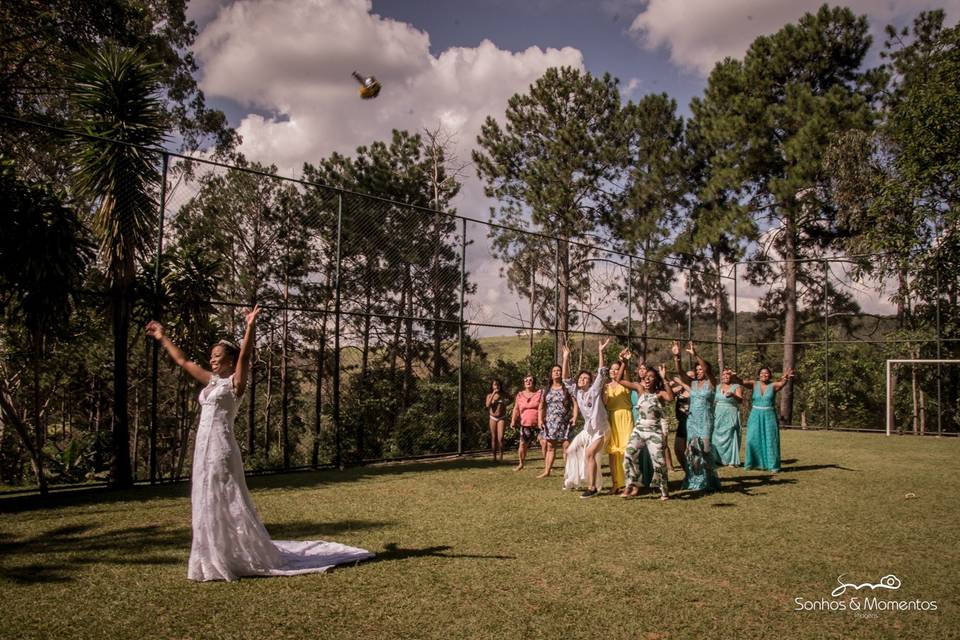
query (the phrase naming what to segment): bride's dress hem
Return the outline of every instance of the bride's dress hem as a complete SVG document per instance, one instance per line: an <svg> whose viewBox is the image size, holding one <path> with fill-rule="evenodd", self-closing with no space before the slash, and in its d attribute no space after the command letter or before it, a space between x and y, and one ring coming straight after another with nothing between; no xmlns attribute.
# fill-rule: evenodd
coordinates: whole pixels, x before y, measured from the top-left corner
<svg viewBox="0 0 960 640"><path fill-rule="evenodd" d="M239 402L231 379L214 376L200 394L201 415L196 438L192 474L191 500L193 537L188 565L188 579L196 581L232 581L242 577L286 576L323 572L337 565L353 563L375 557L370 551L327 541L272 541L262 522L247 489L240 451L233 432L233 426Z"/></svg>

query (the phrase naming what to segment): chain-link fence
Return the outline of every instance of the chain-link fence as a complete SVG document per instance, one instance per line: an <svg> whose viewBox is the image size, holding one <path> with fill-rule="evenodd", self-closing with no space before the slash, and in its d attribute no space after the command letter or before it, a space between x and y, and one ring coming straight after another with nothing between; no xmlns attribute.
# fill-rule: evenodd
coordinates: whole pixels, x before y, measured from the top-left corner
<svg viewBox="0 0 960 640"><path fill-rule="evenodd" d="M265 308L258 321L248 390L234 427L247 465L252 470L287 469L460 453L488 448L488 417L483 401L493 379L501 379L510 395L529 371L543 384L563 339L573 348L573 370L595 366L597 337L614 336L609 356L625 345L650 363L671 363L670 343L694 340L707 361L751 379L761 364L781 373L785 349L792 350L797 375L780 410L786 424L822 428L883 429L885 359L941 357L957 353L957 340L943 336L937 298L935 321L917 321L909 328L880 303L886 283L869 281L850 270L857 262L835 256L794 262L798 272L795 322L784 323L784 261L727 264L693 259L653 260L653 246L638 255L613 250L614 243L531 232L283 176L258 165L237 166L145 149L161 176L149 241L139 248L140 267L132 296L127 358L128 415L134 477L157 482L189 475L192 435L199 413L196 385L167 359L141 329L151 317L160 320L191 359L205 363L211 345L221 338L240 340L245 310L256 303ZM102 260L88 275L71 320L72 329L48 344L49 366L35 379L46 402L41 419L49 468L61 482L105 477L114 405L109 268ZM920 433L957 433L957 366L900 371L895 394L899 426ZM1 435L3 478L15 483L24 465L9 430ZM22 161L26 174L55 183L70 171L69 157L53 168ZM28 373L37 363L21 353L19 393L26 405L32 390ZM3 147L29 154L17 137L25 125L5 121ZM863 314L865 301L881 310Z"/></svg>

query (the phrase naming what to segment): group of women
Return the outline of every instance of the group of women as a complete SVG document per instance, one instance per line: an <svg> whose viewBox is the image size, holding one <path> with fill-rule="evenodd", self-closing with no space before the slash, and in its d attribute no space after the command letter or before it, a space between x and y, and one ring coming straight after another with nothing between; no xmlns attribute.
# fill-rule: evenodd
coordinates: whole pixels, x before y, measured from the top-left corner
<svg viewBox="0 0 960 640"><path fill-rule="evenodd" d="M612 492L627 497L637 496L642 485L659 487L661 501L669 498L668 469L674 466L668 443L667 405L674 401L677 427L673 453L685 473L683 488L695 491L713 491L719 489L718 465L740 466L740 405L744 398L744 389L752 391L747 430L744 467L780 471L779 429L775 408L775 395L794 374L789 370L775 383L770 368L761 366L755 379L741 380L732 369L723 369L718 383L711 365L702 358L691 341L686 350L696 362L692 371L682 368L679 342L674 342L671 349L677 375L668 381L665 366L655 369L640 361L636 368L636 381L630 379L631 352L626 348L609 368L604 365L604 353L609 340L599 342L597 372L581 370L574 379L569 376L569 350L564 344L561 363L551 367L549 381L544 388L537 388L533 375L525 376L522 389L515 395L510 421L511 428L519 428L518 471L524 469L529 449L538 440L544 452L544 467L538 479L552 474L558 448L564 457L564 489L582 489L583 499L598 495L602 482L600 453L608 453ZM503 437L508 401L501 381L493 380L485 402L490 414L490 429L494 459L503 459ZM584 428L571 439L571 434L581 415Z"/></svg>

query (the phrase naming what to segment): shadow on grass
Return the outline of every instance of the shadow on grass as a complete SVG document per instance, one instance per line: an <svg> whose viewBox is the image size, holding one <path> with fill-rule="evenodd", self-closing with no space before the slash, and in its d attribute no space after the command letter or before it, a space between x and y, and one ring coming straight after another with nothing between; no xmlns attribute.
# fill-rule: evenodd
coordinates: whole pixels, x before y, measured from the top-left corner
<svg viewBox="0 0 960 640"><path fill-rule="evenodd" d="M191 531L186 527L150 525L107 530L91 523L56 527L24 538L13 538L4 532L0 532L0 557L4 557L4 565L0 567L0 580L23 584L70 582L88 565L134 565L147 566L183 564L186 571L186 554L190 551ZM290 540L324 539L336 536L345 532L386 526L391 523L357 520L320 523L305 521L268 525L272 538ZM10 560L18 556L27 562L11 566Z"/></svg>
<svg viewBox="0 0 960 640"><path fill-rule="evenodd" d="M464 554L446 553L453 548L448 545L442 545L420 548L400 548L397 543L384 543L384 550L376 552L376 556L364 563L370 563L403 560L424 557L432 557L453 559L462 558L505 560L514 560L515 556L471 554Z"/></svg>
<svg viewBox="0 0 960 640"><path fill-rule="evenodd" d="M794 479L784 478L775 475L757 475L753 476L737 476L731 477L727 476L721 477L721 486L719 490L710 492L702 491L693 491L682 489L682 482L678 482L676 487L671 484L670 491L671 499L676 498L682 500L697 500L721 495L725 493L738 493L748 496L757 495L753 492L760 487L794 484L798 481ZM734 507L734 503L715 503L712 507Z"/></svg>
<svg viewBox="0 0 960 640"><path fill-rule="evenodd" d="M507 466L485 458L466 457L464 458L387 463L365 466L350 467L342 471L336 469L296 471L266 475L252 475L247 477L248 486L253 491L267 489L299 489L313 487L321 487L343 482L355 482L370 478L411 473L440 472L484 468L498 468ZM42 496L38 494L29 494L0 497L0 513L16 513L81 505L104 504L143 503L153 500L190 497L189 479L178 483L150 486L141 486L121 490L101 487L65 489Z"/></svg>
<svg viewBox="0 0 960 640"><path fill-rule="evenodd" d="M857 472L861 470L857 469L853 469L834 464L825 464L823 465L815 465L789 466L782 466L780 473L787 473L807 471L813 471L823 469L835 469L847 471L852 471Z"/></svg>

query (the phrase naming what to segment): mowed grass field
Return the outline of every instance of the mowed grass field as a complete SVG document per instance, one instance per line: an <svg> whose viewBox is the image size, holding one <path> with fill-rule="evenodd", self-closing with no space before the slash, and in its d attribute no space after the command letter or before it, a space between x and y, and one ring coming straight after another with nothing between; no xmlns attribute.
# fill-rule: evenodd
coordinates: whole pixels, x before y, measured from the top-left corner
<svg viewBox="0 0 960 640"><path fill-rule="evenodd" d="M691 638L944 638L960 636L960 478L956 472L960 440L790 431L783 433L784 470L778 474L723 468L723 492L696 498L678 490L682 474L673 474L674 499L663 504L651 494L631 501L608 495L586 501L560 489L560 476L538 481L539 458L523 472L476 458L251 478L254 501L276 539L331 539L376 551L378 559L325 574L198 584L185 580L190 535L188 486L56 495L47 504L29 496L0 498L0 636L12 638ZM880 611L869 617L850 611L796 611L795 598L830 601L840 573L848 583L876 583L891 573L901 580L901 589L853 592L885 600L936 601L937 611Z"/></svg>

